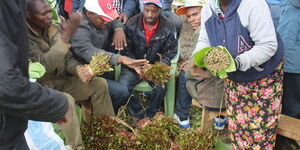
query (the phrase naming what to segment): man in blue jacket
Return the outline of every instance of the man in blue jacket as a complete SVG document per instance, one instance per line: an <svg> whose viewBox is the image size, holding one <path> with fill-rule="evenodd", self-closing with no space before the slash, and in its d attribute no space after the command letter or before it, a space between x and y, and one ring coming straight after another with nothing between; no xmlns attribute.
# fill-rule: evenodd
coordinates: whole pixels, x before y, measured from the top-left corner
<svg viewBox="0 0 300 150"><path fill-rule="evenodd" d="M300 96L299 92L300 86L300 59L299 61L300 53L300 11L300 0L286 0L282 5L283 11L282 15L279 21L278 27L277 29L283 41L284 47L285 47L284 60L285 61L284 68L283 92L282 111L283 114L299 119L300 119ZM279 135L276 145L276 149L280 150L284 149L288 149L287 147L291 144L286 144L287 142L292 143L294 142L286 139Z"/></svg>
<svg viewBox="0 0 300 150"><path fill-rule="evenodd" d="M72 104L68 102L66 97L60 92L43 87L36 83L30 83L28 77L28 33L25 18L26 7L24 0L0 0L0 50L0 99L0 150L27 150L29 149L25 140L24 133L27 127L28 120L32 120L53 122L57 122L63 125L69 122L72 117Z"/></svg>

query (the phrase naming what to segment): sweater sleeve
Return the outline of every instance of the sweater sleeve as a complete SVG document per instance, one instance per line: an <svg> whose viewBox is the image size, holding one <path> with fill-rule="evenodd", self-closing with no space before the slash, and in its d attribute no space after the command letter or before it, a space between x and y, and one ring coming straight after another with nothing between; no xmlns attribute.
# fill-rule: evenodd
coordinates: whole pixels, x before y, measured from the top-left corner
<svg viewBox="0 0 300 150"><path fill-rule="evenodd" d="M68 51L69 51L70 45L63 42L59 37L55 43L51 47L49 51L45 53L40 48L34 41L30 41L29 48L30 49L29 54L30 58L35 61L41 62L45 67L47 71L48 72L52 72L58 68L59 66L60 65L65 63L65 56Z"/></svg>
<svg viewBox="0 0 300 150"><path fill-rule="evenodd" d="M246 71L252 67L257 67L267 61L276 53L278 44L275 28L272 20L270 11L266 2L264 1L260 1L246 0L241 3L241 5L238 10L239 15L243 26L247 27L248 30L252 39L255 44L251 49L241 54L235 58L239 60L240 64L239 70Z"/></svg>

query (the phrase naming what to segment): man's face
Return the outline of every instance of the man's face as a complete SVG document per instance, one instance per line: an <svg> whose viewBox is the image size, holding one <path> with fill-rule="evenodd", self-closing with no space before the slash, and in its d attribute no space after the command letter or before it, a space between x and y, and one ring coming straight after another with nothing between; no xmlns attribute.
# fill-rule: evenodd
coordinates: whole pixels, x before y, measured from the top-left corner
<svg viewBox="0 0 300 150"><path fill-rule="evenodd" d="M38 0L35 3L34 8L31 9L33 10L29 10L27 17L28 21L32 27L36 30L38 30L42 31L48 29L49 27L52 23L52 13L51 9L49 5L46 1L42 1Z"/></svg>
<svg viewBox="0 0 300 150"><path fill-rule="evenodd" d="M200 27L201 21L201 11L202 7L198 6L200 7L191 7L186 9L187 15L186 13L187 18L187 22L190 24L193 29L194 30L195 30Z"/></svg>
<svg viewBox="0 0 300 150"><path fill-rule="evenodd" d="M106 28L108 23L108 22L102 19L102 17L94 13L90 12L88 12L88 15L87 15L89 19L89 20L95 28L99 29Z"/></svg>
<svg viewBox="0 0 300 150"><path fill-rule="evenodd" d="M156 22L160 14L161 9L154 4L145 4L144 7L143 16L144 14L144 19L147 25L148 24L154 25Z"/></svg>

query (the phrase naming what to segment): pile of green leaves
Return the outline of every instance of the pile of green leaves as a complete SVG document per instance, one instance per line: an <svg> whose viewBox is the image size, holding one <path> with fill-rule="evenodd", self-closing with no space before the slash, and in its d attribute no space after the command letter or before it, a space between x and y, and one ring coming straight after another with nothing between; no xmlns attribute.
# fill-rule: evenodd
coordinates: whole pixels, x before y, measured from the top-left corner
<svg viewBox="0 0 300 150"><path fill-rule="evenodd" d="M151 119L147 118L140 120L136 129L130 130L121 122L112 117L102 116L98 119L94 119L91 125L84 124L81 129L83 136L83 141L85 145L87 150L101 150L105 149L124 150L130 149L131 150L167 150L171 149L176 150L186 150L199 149L204 150L213 149L214 145L215 138L211 134L211 133L203 135L196 130L191 129L185 130L181 129L178 124L173 118L164 116L162 113L158 113L155 117Z"/></svg>
<svg viewBox="0 0 300 150"><path fill-rule="evenodd" d="M172 147L175 137L179 134L181 130L178 124L173 118L164 116L162 113L158 113L153 119L147 119L147 118L140 121L138 126L136 130L137 130L137 135L136 139L137 143L138 144L140 149L169 149Z"/></svg>
<svg viewBox="0 0 300 150"><path fill-rule="evenodd" d="M212 134L202 134L196 130L183 130L177 137L176 135L175 143L177 143L179 149L182 150L209 150L214 149L215 138L214 137Z"/></svg>
<svg viewBox="0 0 300 150"><path fill-rule="evenodd" d="M136 143L130 138L134 137L134 134L128 132L126 126L123 125L113 118L108 116L102 115L104 116L102 116L98 118L93 118L92 123L90 124L83 124L81 127L82 136L83 142L87 150L97 150L112 149L125 150L129 148L135 148Z"/></svg>

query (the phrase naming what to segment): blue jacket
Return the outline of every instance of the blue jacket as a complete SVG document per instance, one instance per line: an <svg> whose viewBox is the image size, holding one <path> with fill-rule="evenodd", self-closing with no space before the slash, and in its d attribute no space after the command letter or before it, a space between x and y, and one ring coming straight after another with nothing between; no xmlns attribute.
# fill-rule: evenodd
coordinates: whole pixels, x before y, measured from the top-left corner
<svg viewBox="0 0 300 150"><path fill-rule="evenodd" d="M277 29L281 37L282 37L285 49L284 58L285 62L284 66L284 70L285 72L294 73L300 73L300 21L300 1L298 0L287 0L286 3L283 8L283 12L282 16L279 21L279 25Z"/></svg>
<svg viewBox="0 0 300 150"><path fill-rule="evenodd" d="M216 0L210 0L207 5L206 4L202 10L202 23L197 47L194 53L206 47L213 46L223 46L227 48L231 54L240 64L237 71L229 74L230 79L236 82L254 81L262 78L272 73L283 58L283 44L279 37L276 33L268 6L265 1L241 0L231 0L226 12L224 21L220 19L217 13L216 4ZM260 11L260 15L256 14Z"/></svg>
<svg viewBox="0 0 300 150"><path fill-rule="evenodd" d="M278 5L282 5L280 4L284 1L282 0L267 0L265 1L269 4Z"/></svg>

